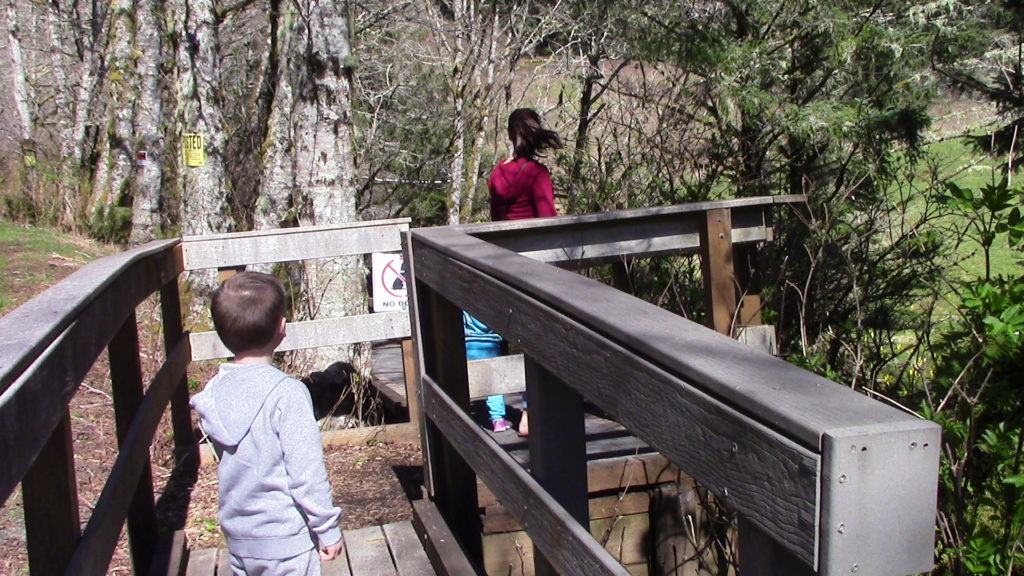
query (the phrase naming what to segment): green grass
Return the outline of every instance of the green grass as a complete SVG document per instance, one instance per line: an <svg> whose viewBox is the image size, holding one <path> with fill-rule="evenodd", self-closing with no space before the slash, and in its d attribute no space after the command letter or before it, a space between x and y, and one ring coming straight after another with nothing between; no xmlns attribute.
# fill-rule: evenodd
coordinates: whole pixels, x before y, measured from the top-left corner
<svg viewBox="0 0 1024 576"><path fill-rule="evenodd" d="M973 150L961 139L951 138L929 145L929 150L939 167L940 176L945 177L961 187L976 190L1001 178L1000 162ZM1024 268L1020 261L1024 255L1009 246L1005 235L1001 235L996 238L990 254L992 276L1024 276ZM962 271L956 275L965 278L975 278L984 276L984 255L980 247L975 241L960 242L950 260ZM948 229L963 228L965 223L952 216L939 223ZM1017 175L1016 186L1024 185L1024 176Z"/></svg>
<svg viewBox="0 0 1024 576"><path fill-rule="evenodd" d="M86 239L48 229L0 221L0 314L5 314L93 259L115 252L116 248L102 245Z"/></svg>

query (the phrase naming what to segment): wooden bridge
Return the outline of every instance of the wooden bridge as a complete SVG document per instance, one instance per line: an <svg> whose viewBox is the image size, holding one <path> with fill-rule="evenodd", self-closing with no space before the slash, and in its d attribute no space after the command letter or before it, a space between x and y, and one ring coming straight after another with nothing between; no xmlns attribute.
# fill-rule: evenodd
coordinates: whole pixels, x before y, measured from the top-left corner
<svg viewBox="0 0 1024 576"><path fill-rule="evenodd" d="M482 574L486 563L480 512L487 492L518 522L533 543L533 574L630 574L589 532L587 413L597 411L704 486L739 515L740 574L897 575L926 572L931 569L940 428L740 343L729 335L771 342L770 329L760 326L747 255L772 237L771 214L778 205L801 202L801 197L775 197L469 226L409 230L405 220L160 241L92 263L0 320L0 495L5 500L21 484L31 574L104 574L126 523L135 573L169 574L218 563L212 553L184 550L181 538L156 532L149 450L158 422L169 406L179 455L195 445L185 373L192 359L224 356L215 336L184 333L178 279L186 270L406 250L411 313L384 313L290 324L283 350L410 337L407 394L410 417L420 427L425 466L425 499L414 502L415 533L433 572L451 575ZM120 451L88 524L79 524L69 400L105 347L109 354ZM700 254L712 331L569 270L609 263L620 279L630 259L683 253ZM471 398L488 393L522 391L530 394L531 432L526 450L502 447L470 417ZM166 352L164 363L148 385L142 381L135 308L152 294L159 294ZM465 309L503 335L522 355L467 363L460 317ZM352 558L331 568L363 576ZM389 529L409 535L406 527L373 528L390 547Z"/></svg>

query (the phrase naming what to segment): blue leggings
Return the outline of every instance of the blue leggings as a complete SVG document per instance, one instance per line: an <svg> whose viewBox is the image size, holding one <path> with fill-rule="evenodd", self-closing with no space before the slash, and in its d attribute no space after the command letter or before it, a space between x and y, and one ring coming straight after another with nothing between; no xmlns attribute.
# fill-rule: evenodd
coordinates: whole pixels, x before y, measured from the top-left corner
<svg viewBox="0 0 1024 576"><path fill-rule="evenodd" d="M504 395L491 395L486 398L486 404L488 409L489 417L492 421L498 418L504 418L506 414L506 407L504 399ZM526 412L527 406L527 397L524 391L522 405L522 410Z"/></svg>

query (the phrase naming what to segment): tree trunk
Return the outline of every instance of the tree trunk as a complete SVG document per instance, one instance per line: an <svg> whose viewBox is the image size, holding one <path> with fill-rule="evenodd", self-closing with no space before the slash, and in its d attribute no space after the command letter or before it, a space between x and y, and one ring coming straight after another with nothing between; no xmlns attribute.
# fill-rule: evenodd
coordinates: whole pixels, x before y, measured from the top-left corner
<svg viewBox="0 0 1024 576"><path fill-rule="evenodd" d="M351 55L347 3L328 0L297 0L299 11L296 22L297 32L293 39L296 73L298 85L294 87L294 107L291 118L294 128L295 188L300 195L298 214L300 224L308 226L345 223L356 221L354 174L353 138L348 61ZM366 285L361 259L354 257L306 261L303 291L309 304L308 317L334 317L365 313L368 309ZM333 362L351 362L362 377L369 376L369 346L359 346L352 349L320 349L315 362L322 368Z"/></svg>
<svg viewBox="0 0 1024 576"><path fill-rule="evenodd" d="M127 192L132 175L134 155L133 143L132 110L134 102L133 85L135 71L132 61L133 38L132 0L116 0L111 4L112 12L109 34L106 85L109 116L106 120L106 130L102 137L90 203L90 225L95 236L109 240L118 238L119 219L114 212L128 204Z"/></svg>
<svg viewBox="0 0 1024 576"><path fill-rule="evenodd" d="M8 0L7 11L8 20L7 26L13 96L19 124L18 136L25 172L25 186L32 198L37 193L36 171L35 119L32 110L32 96L23 54L20 33L19 18L16 0Z"/></svg>
<svg viewBox="0 0 1024 576"><path fill-rule="evenodd" d="M231 221L227 203L228 194L224 169L225 129L218 95L221 87L219 25L215 0L168 0L166 4L176 26L175 35L178 44L176 94L178 125L170 132L177 136L180 147L184 147L184 134L195 134L202 138L201 154L194 154L190 159L198 162L186 162L185 154L178 154L178 194L180 205L180 226L182 235L203 235L230 231ZM190 274L189 278L197 298L192 305L194 310L216 284L214 273ZM199 139L189 137L189 146L196 146Z"/></svg>
<svg viewBox="0 0 1024 576"><path fill-rule="evenodd" d="M291 49L293 36L296 32L293 28L298 20L284 17L290 11L282 11L280 2L272 0L270 14L271 29L274 36L271 41L264 77L265 84L272 86L269 118L267 124L259 191L254 216L254 229L271 229L292 225L295 220L293 197L292 192L295 188L295 174L294 137L291 119L294 106L293 84L298 85L301 52L295 55Z"/></svg>
<svg viewBox="0 0 1024 576"><path fill-rule="evenodd" d="M160 75L164 54L160 25L161 5L160 0L138 0L135 5L136 15L135 46L138 52L137 62L138 94L134 116L136 152L136 174L131 184L132 200L132 226L130 238L130 244L141 244L154 239L163 227L160 197L163 182L163 164L166 145L162 128L164 119L163 100L163 87Z"/></svg>
<svg viewBox="0 0 1024 576"><path fill-rule="evenodd" d="M99 17L90 29L82 30L75 24L76 16L73 10L62 9L60 3L48 1L46 13L49 36L54 46L76 46L74 66L69 67L60 50L50 51L51 64L56 80L56 109L59 113L57 132L60 143L57 188L60 201L60 226L73 231L78 227L78 219L82 212L81 195L81 173L89 154L86 150L86 127L89 121L89 111L95 91L100 55L98 44L105 17ZM70 69L73 75L69 75L66 69Z"/></svg>

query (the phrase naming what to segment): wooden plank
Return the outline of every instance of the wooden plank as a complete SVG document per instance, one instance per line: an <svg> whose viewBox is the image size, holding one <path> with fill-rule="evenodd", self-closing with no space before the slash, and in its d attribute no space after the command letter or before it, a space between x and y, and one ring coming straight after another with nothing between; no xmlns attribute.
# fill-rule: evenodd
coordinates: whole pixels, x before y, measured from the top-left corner
<svg viewBox="0 0 1024 576"><path fill-rule="evenodd" d="M731 234L732 228L730 211L724 209L707 211L701 230L701 267L704 286L706 324L720 333L731 336L737 309L737 282L733 269L733 254Z"/></svg>
<svg viewBox="0 0 1024 576"><path fill-rule="evenodd" d="M192 411L189 404L190 396L186 374L182 376L171 399L171 422L174 435L176 465L182 465L185 458L194 457L197 452L197 438L193 432ZM163 325L163 341L165 362L169 358L176 344L184 337L183 316L177 278L166 284L160 289L161 317ZM180 255L180 245L174 248Z"/></svg>
<svg viewBox="0 0 1024 576"><path fill-rule="evenodd" d="M650 530L650 520L646 511L641 514L626 515L594 520L589 525L591 533L617 561L624 565L629 564L645 563L648 559L647 549L648 541L647 537Z"/></svg>
<svg viewBox="0 0 1024 576"><path fill-rule="evenodd" d="M142 251L147 257L131 260L127 266L84 268L73 274L44 294L0 319L0 340L6 341L0 348L0 377L6 389L0 395L0 454L4 454L4 466L0 467L0 500L4 501L21 479L56 425L78 386L116 331L140 302L176 276L181 267L173 253L174 243L159 243L155 251ZM13 314L27 307L33 312L25 316ZM65 326L64 331L54 336L50 328ZM112 278L94 276L107 273L120 275ZM124 258L115 258L116 262L123 264ZM89 274L78 275L88 268ZM44 338L40 342L29 338Z"/></svg>
<svg viewBox="0 0 1024 576"><path fill-rule="evenodd" d="M403 342L410 342L407 338L401 342L392 340L374 343L371 350L372 367L370 383L377 392L385 411L390 414L400 416L404 413L408 413L408 407L406 395L406 380L403 355Z"/></svg>
<svg viewBox="0 0 1024 576"><path fill-rule="evenodd" d="M534 542L539 544L547 559L561 574L579 576L595 576L604 574L624 576L627 572L597 544L587 531L567 512L531 477L452 401L429 376L424 375L422 383L425 413L448 439L503 503L527 528Z"/></svg>
<svg viewBox="0 0 1024 576"><path fill-rule="evenodd" d="M476 475L451 436L437 432L438 422L434 419L427 428L431 447L430 468L433 474L434 499L446 520L465 550L468 557L477 562L481 560L480 520L475 497ZM429 305L429 322L430 341L435 345L429 350L424 350L424 378L431 375L443 381L445 397L455 403L464 411L469 409L469 395L462 312L435 292L427 291L425 300Z"/></svg>
<svg viewBox="0 0 1024 576"><path fill-rule="evenodd" d="M275 351L282 351L340 345L408 337L410 330L408 313L403 311L378 313L287 323L287 336ZM189 334L193 351L193 361L227 358L233 355L221 341L214 331Z"/></svg>
<svg viewBox="0 0 1024 576"><path fill-rule="evenodd" d="M426 553L410 521L405 521L383 525L383 529L396 566L398 576L435 576L436 573L431 565Z"/></svg>
<svg viewBox="0 0 1024 576"><path fill-rule="evenodd" d="M518 530L519 531L490 534L484 538L485 554L485 573L490 576L530 576L533 571L535 552L535 546L526 531Z"/></svg>
<svg viewBox="0 0 1024 576"><path fill-rule="evenodd" d="M32 576L55 574L62 574L70 561L80 534L79 514L70 416L66 408L58 425L31 467L22 484L22 496L25 521L26 543Z"/></svg>
<svg viewBox="0 0 1024 576"><path fill-rule="evenodd" d="M191 550L188 557L188 561L185 572L185 576L209 576L214 575L216 571L217 549L213 548Z"/></svg>
<svg viewBox="0 0 1024 576"><path fill-rule="evenodd" d="M338 225L313 226L200 236L187 236L182 239L185 266L187 270L315 259L401 250L400 236L403 231L408 229L409 218L389 220L347 223Z"/></svg>
<svg viewBox="0 0 1024 576"><path fill-rule="evenodd" d="M354 530L345 530L344 535L345 544L352 573L356 576L368 575L381 576L397 576L397 571L391 558L386 537L380 526L370 526Z"/></svg>
<svg viewBox="0 0 1024 576"><path fill-rule="evenodd" d="M650 503L651 497L648 491L639 491L598 497L591 497L588 502L589 514L590 521L612 518L619 516L647 513ZM522 524L499 504L494 504L486 508L483 520L484 534L518 531L523 529Z"/></svg>
<svg viewBox="0 0 1024 576"><path fill-rule="evenodd" d="M415 278L416 264L412 258L410 232L406 231L403 235L403 261L407 268L407 277L408 287L407 292L410 317L410 339L413 349L413 358L407 374L407 393L410 409L410 420L420 426L421 449L423 461L424 485L424 495L433 499L434 491L434 474L430 463L433 458L433 447L429 431L431 427L424 415L422 405L421 376L424 364L423 350L431 346L424 345L420 301L421 292ZM429 305L423 315L429 316Z"/></svg>
<svg viewBox="0 0 1024 576"><path fill-rule="evenodd" d="M223 548L218 550L216 565L216 572L217 576L225 576L232 575L233 571L231 567L231 559L230 552L226 549Z"/></svg>
<svg viewBox="0 0 1024 576"><path fill-rule="evenodd" d="M525 375L523 355L518 354L482 359L468 360L468 373L471 398L479 398L494 394L502 394L519 393L525 390Z"/></svg>
<svg viewBox="0 0 1024 576"><path fill-rule="evenodd" d="M530 452L530 471L541 487L581 525L586 526L588 521L586 453L587 449L582 396L528 356L525 361L525 368L528 391L532 399L530 411L533 415L529 438ZM538 576L553 576L558 572L549 561L542 549L541 553L534 554L534 573Z"/></svg>
<svg viewBox="0 0 1024 576"><path fill-rule="evenodd" d="M186 540L184 530L176 530L169 534L164 533L161 538L154 557L151 568L148 572L149 576L179 576L184 572L187 560Z"/></svg>
<svg viewBox="0 0 1024 576"><path fill-rule="evenodd" d="M729 505L773 528L776 537L805 558L815 557L817 540L814 530L818 497L818 455L761 423L762 414L774 408L765 396L763 411L750 416L694 387L681 371L670 371L635 347L637 341L654 350L664 345L653 337L664 332L667 340L679 342L679 332L694 328L702 337L673 349L670 365L711 354L719 359L713 373L731 375L732 367L753 356L768 362L785 362L765 355L751 355L743 345L600 284L559 269L493 249L472 238L446 237L445 249L488 253L508 265L509 278L530 278L529 289L543 290L548 301L572 309L573 318L460 263L449 262L431 248L417 244L415 232L413 247L421 277L510 340L515 341L528 354L706 486ZM585 317L590 324L598 324L598 319L588 317L598 307L608 316L601 319L601 334L573 319ZM781 371L818 382L829 382L791 366ZM728 342L729 355L718 356L720 339ZM844 389L854 405L864 396ZM621 343L606 334L632 334ZM631 385L623 388L620 374L629 374ZM607 301L614 300L619 309L604 309ZM751 385L726 379L733 388ZM502 312L510 308L516 310L515 316ZM761 382L761 373L750 379Z"/></svg>
<svg viewBox="0 0 1024 576"><path fill-rule="evenodd" d="M171 357L155 375L119 452L90 519L84 531L68 568L72 573L82 575L100 575L105 574L141 474L148 459L152 439L178 382L187 369L190 353L187 340L182 340L172 353Z"/></svg>
<svg viewBox="0 0 1024 576"><path fill-rule="evenodd" d="M685 204L676 206L614 211L592 214L466 225L456 229L533 259L573 266L613 263L629 257L654 256L672 253L693 252L700 246L699 231L704 212L714 209L731 209L735 214L735 228L732 235L732 242L757 242L771 240L771 230L766 213L775 205L806 202L806 196L780 196Z"/></svg>
<svg viewBox="0 0 1024 576"><path fill-rule="evenodd" d="M321 576L352 576L347 555L347 549L344 549L334 560L328 561L321 561Z"/></svg>
<svg viewBox="0 0 1024 576"><path fill-rule="evenodd" d="M416 424L420 424L420 404L418 390L418 382L416 376L416 363L417 357L415 349L412 338L402 340L402 351L405 394L410 422Z"/></svg>
<svg viewBox="0 0 1024 576"><path fill-rule="evenodd" d="M144 398L144 387L136 315L133 311L109 344L108 351L117 440L119 449L124 450L127 435ZM127 516L128 534L134 573L143 575L151 569L151 562L156 552L158 538L151 464L147 454L141 468L136 488Z"/></svg>
<svg viewBox="0 0 1024 576"><path fill-rule="evenodd" d="M152 242L134 249L92 261L30 300L0 318L0 393L4 392L12 383L61 333L65 331L92 302L114 284L124 284L117 280L140 263L155 257L165 257L179 241L175 239ZM137 305L136 290L119 294L133 308ZM115 286L113 291L118 292L123 286ZM172 270L171 278L177 275L177 270ZM151 280L143 285L154 285Z"/></svg>
<svg viewBox="0 0 1024 576"><path fill-rule="evenodd" d="M478 576L477 571L468 559L433 502L427 499L420 499L412 502L413 516L413 523L417 532L424 535L424 549L432 565L440 576Z"/></svg>
<svg viewBox="0 0 1024 576"><path fill-rule="evenodd" d="M681 474L680 470L663 455L656 453L649 453L627 457L588 461L588 492L592 494L614 490L620 490L648 486L665 482L677 481ZM481 507L490 507L499 501L485 484L478 483L478 499Z"/></svg>

